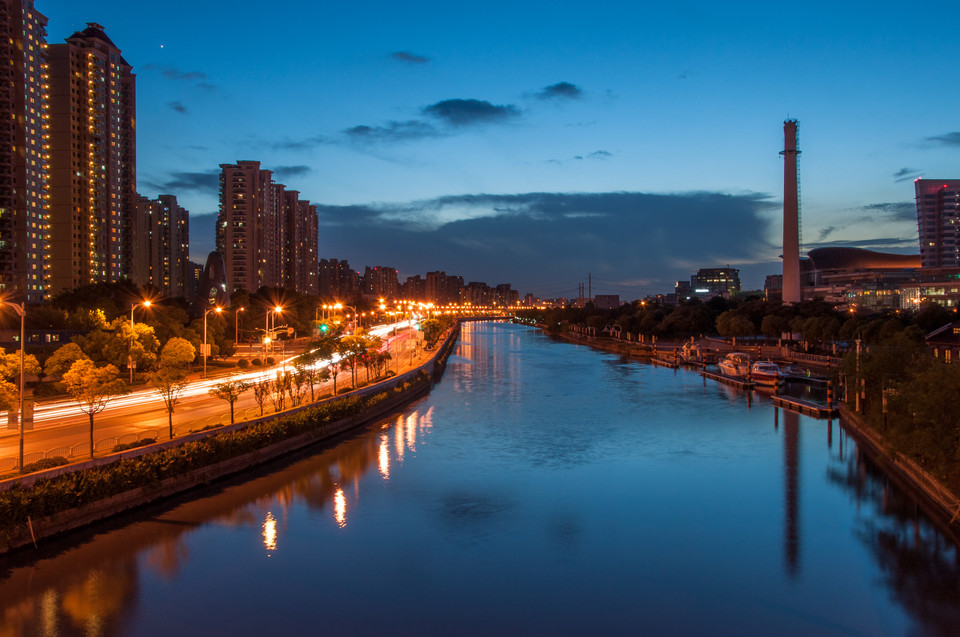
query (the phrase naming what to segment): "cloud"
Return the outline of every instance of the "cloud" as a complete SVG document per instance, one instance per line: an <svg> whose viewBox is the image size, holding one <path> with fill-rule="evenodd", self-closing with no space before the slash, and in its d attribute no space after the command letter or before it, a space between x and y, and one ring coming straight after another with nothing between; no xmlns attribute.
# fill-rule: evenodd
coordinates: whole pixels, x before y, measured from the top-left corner
<svg viewBox="0 0 960 637"><path fill-rule="evenodd" d="M361 143L398 142L438 136L440 134L434 126L427 122L419 120L409 120L404 122L392 121L383 126L377 126L359 125L342 131L349 141Z"/></svg>
<svg viewBox="0 0 960 637"><path fill-rule="evenodd" d="M838 229L836 226L829 226L821 230L819 238L819 241L824 241L827 237Z"/></svg>
<svg viewBox="0 0 960 637"><path fill-rule="evenodd" d="M159 71L164 78L175 81L179 81L193 83L200 88L211 90L217 87L209 81L209 77L206 73L198 71L183 71L175 67L162 65L149 64L142 67L146 70L155 71Z"/></svg>
<svg viewBox="0 0 960 637"><path fill-rule="evenodd" d="M565 81L544 87L537 95L538 98L543 100L556 99L578 99L582 97L583 93L582 89L575 85Z"/></svg>
<svg viewBox="0 0 960 637"><path fill-rule="evenodd" d="M290 140L290 139L272 142L262 142L256 144L276 150L306 151L318 146L331 143L330 139L321 135L314 136L297 140Z"/></svg>
<svg viewBox="0 0 960 637"><path fill-rule="evenodd" d="M924 138L927 143L935 145L960 146L960 132L950 132L941 135Z"/></svg>
<svg viewBox="0 0 960 637"><path fill-rule="evenodd" d="M871 204L860 208L862 211L886 216L888 220L895 221L916 221L917 218L915 202L910 201L904 202L892 202Z"/></svg>
<svg viewBox="0 0 960 637"><path fill-rule="evenodd" d="M468 99L447 99L422 108L423 115L434 117L454 127L461 127L479 124L503 122L520 116L520 111L512 105L495 105L486 100Z"/></svg>
<svg viewBox="0 0 960 637"><path fill-rule="evenodd" d="M173 110L180 113L185 114L187 113L187 109L183 103L178 101L167 102L167 106Z"/></svg>
<svg viewBox="0 0 960 637"><path fill-rule="evenodd" d="M168 180L160 182L145 181L146 185L161 193L168 193L176 195L186 192L217 192L219 188L219 180L220 174L219 170L201 172L179 172L171 173Z"/></svg>
<svg viewBox="0 0 960 637"><path fill-rule="evenodd" d="M893 174L894 180L896 183L914 180L915 177L919 176L922 171L919 169L914 169L905 167L900 169Z"/></svg>
<svg viewBox="0 0 960 637"><path fill-rule="evenodd" d="M398 51L390 54L391 59L404 63L417 65L422 64L426 64L432 60L428 57L419 55L406 51Z"/></svg>
<svg viewBox="0 0 960 637"><path fill-rule="evenodd" d="M851 240L841 240L829 242L820 242L804 246L805 250L809 251L817 248L832 247L854 247L879 251L891 252L899 254L917 254L919 250L918 244L916 238L884 237L866 239L850 241Z"/></svg>
<svg viewBox="0 0 960 637"><path fill-rule="evenodd" d="M272 169L273 172L276 178L281 179L285 179L293 177L301 177L312 172L312 168L305 165L295 165L291 166L278 166Z"/></svg>
<svg viewBox="0 0 960 637"><path fill-rule="evenodd" d="M768 242L769 212L778 208L769 196L758 194L731 195L707 192L652 194L630 192L599 193L528 193L508 195L466 194L405 203L318 207L321 226L320 257L348 259L355 268L374 263L396 266L404 276L438 270L489 283L509 282L522 292L557 295L563 292L552 290L552 283L562 282L571 296L587 273L609 281L652 280L644 289L624 283L622 288L596 291L639 298L647 293L669 291L676 280L686 278L698 268L729 264L769 262L770 274L780 267L774 259L779 249Z"/></svg>

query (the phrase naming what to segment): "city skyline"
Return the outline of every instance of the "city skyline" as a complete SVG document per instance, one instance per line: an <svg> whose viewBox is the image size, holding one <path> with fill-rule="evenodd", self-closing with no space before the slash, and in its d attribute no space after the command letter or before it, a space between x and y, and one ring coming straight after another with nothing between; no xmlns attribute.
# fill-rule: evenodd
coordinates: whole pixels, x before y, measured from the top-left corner
<svg viewBox="0 0 960 637"><path fill-rule="evenodd" d="M58 43L90 22L102 23L137 75L138 192L149 198L171 193L191 212L192 259L202 262L213 245L219 164L254 159L319 207L319 257L396 267L402 276L438 269L544 296L572 296L590 272L594 292L629 299L667 290L702 267L740 267L745 289L759 288L766 274L779 273L783 122L788 116L799 119L803 253L816 246L843 245L918 253L913 178L951 178L960 148L950 83L939 81L956 50L949 35L903 19L901 7L884 2L869 9L698 5L676 9L610 3L601 10L496 4L479 9L422 4L412 8L377 3L359 8L287 4L287 12L264 13L259 4L239 2L232 12L175 2L146 10L113 1L74 3L38 0L37 9L49 18L48 43ZM317 31L289 29L290 18ZM937 86L933 101L918 86Z"/></svg>

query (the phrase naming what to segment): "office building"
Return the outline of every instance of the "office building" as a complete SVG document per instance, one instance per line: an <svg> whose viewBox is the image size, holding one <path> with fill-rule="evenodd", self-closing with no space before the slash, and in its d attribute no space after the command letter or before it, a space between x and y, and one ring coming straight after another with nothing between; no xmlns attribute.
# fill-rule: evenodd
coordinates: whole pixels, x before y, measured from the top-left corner
<svg viewBox="0 0 960 637"><path fill-rule="evenodd" d="M726 298L741 291L741 284L738 269L727 266L726 268L705 268L699 269L696 275L691 276L691 286L694 295L703 298L707 298L720 295Z"/></svg>
<svg viewBox="0 0 960 637"><path fill-rule="evenodd" d="M0 0L0 90L0 294L17 289L19 298L34 302L42 301L48 294L49 259L48 238L49 215L48 200L49 129L48 110L48 71L46 63L46 17L35 10L33 0Z"/></svg>
<svg viewBox="0 0 960 637"><path fill-rule="evenodd" d="M920 252L922 268L953 268L960 267L960 210L960 180L946 180L916 179L915 184L916 204Z"/></svg>
<svg viewBox="0 0 960 637"><path fill-rule="evenodd" d="M131 277L133 265L131 257L136 221L137 202L136 181L135 75L117 47L106 35L101 25L89 22L87 28L70 36L65 43L49 46L51 146L50 177L50 225L51 291L55 293L95 282L113 282Z"/></svg>

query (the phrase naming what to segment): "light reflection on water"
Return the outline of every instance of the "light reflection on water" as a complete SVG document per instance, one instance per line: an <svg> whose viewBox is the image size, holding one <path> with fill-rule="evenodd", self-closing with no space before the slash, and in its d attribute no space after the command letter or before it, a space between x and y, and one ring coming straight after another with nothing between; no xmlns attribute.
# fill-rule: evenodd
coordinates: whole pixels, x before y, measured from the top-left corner
<svg viewBox="0 0 960 637"><path fill-rule="evenodd" d="M960 572L956 547L873 467L838 426L773 408L768 397L747 395L689 372L655 368L578 346L558 343L526 327L468 323L443 379L428 398L335 446L259 473L247 482L218 486L190 501L141 514L138 522L49 548L41 560L7 569L0 584L0 635L332 634L952 634L960 623Z"/></svg>

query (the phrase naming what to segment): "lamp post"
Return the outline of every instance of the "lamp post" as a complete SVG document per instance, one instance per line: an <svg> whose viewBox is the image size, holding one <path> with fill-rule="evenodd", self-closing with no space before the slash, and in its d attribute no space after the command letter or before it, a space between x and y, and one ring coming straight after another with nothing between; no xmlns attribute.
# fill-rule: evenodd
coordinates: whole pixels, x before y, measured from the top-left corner
<svg viewBox="0 0 960 637"><path fill-rule="evenodd" d="M133 357L133 345L136 339L134 328L134 311L137 306L142 305L147 308L151 307L151 300L145 300L140 303L135 303L131 305L130 319L131 339L131 348L128 357L128 365L130 373L130 383L132 384L134 380L134 373L135 365Z"/></svg>
<svg viewBox="0 0 960 637"><path fill-rule="evenodd" d="M207 315L211 312L217 312L218 314L222 312L222 307L215 307L205 311L204 316L204 324L203 331L204 335L203 350L203 378L206 379L207 375L207 358L208 354L207 335Z"/></svg>
<svg viewBox="0 0 960 637"><path fill-rule="evenodd" d="M268 353L267 349L273 339L273 329L275 329L275 316L272 328L271 327L271 315L278 315L282 313L283 307L277 304L275 307L268 309L265 315L265 337L264 341L265 347L265 354Z"/></svg>
<svg viewBox="0 0 960 637"><path fill-rule="evenodd" d="M353 332L355 335L359 326L360 317L355 308L351 306L340 303L337 303L333 308L340 309L345 308L354 311L354 328Z"/></svg>
<svg viewBox="0 0 960 637"><path fill-rule="evenodd" d="M235 315L235 346L238 346L238 327L239 313L245 311L245 307L240 307L236 308Z"/></svg>
<svg viewBox="0 0 960 637"><path fill-rule="evenodd" d="M20 328L19 385L19 417L18 421L19 433L19 458L18 462L19 472L23 474L24 434L24 425L23 421L24 411L24 362L25 340L25 301L18 304L7 301L0 301L0 304L13 308L20 317Z"/></svg>

